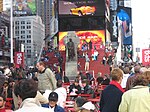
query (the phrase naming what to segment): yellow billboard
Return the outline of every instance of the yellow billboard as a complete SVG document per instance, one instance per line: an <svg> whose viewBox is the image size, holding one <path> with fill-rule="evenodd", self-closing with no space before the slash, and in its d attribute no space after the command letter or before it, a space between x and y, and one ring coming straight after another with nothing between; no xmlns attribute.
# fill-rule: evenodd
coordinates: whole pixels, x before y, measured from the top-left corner
<svg viewBox="0 0 150 112"><path fill-rule="evenodd" d="M3 10L3 0L0 0L0 12L4 11Z"/></svg>

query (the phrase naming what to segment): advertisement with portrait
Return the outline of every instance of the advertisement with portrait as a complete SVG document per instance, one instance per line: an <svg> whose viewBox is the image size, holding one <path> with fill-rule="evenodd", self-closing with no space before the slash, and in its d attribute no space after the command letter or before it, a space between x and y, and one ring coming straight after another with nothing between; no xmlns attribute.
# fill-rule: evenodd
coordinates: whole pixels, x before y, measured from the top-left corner
<svg viewBox="0 0 150 112"><path fill-rule="evenodd" d="M150 64L150 49L142 49L142 65L147 66L149 66Z"/></svg>
<svg viewBox="0 0 150 112"><path fill-rule="evenodd" d="M103 17L71 17L65 18L67 17L62 17L60 18L59 19L59 31L76 31L87 30L91 30L95 29L96 30L101 30L105 29L105 18Z"/></svg>
<svg viewBox="0 0 150 112"><path fill-rule="evenodd" d="M98 49L99 49L101 44L105 43L105 31L103 30L91 30L89 31L76 31L75 33L78 39L79 37L80 41L80 42L78 46L78 47L80 51L85 44L87 44L88 46L89 42L92 43L92 47ZM69 32L59 32L59 49L60 51L64 51L65 49L65 41L67 37L68 33Z"/></svg>
<svg viewBox="0 0 150 112"><path fill-rule="evenodd" d="M131 8L125 7L123 7L119 6L118 9L117 17L119 18L121 25L121 29L122 27L121 31L122 33L122 37L123 45L132 45L132 23L131 19L132 21L131 14Z"/></svg>
<svg viewBox="0 0 150 112"><path fill-rule="evenodd" d="M94 16L104 16L105 10L105 0L58 0L59 4L59 16L87 16L85 15Z"/></svg>
<svg viewBox="0 0 150 112"><path fill-rule="evenodd" d="M13 5L13 12L14 16L18 16L16 15L20 16L27 15L28 16L32 15L36 15L37 9L36 4L36 0L14 0Z"/></svg>

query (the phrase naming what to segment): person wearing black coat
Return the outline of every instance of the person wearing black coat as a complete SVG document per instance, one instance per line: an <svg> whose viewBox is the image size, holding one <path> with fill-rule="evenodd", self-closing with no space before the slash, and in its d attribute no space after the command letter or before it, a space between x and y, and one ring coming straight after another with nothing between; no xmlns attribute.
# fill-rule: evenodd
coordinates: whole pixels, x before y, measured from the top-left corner
<svg viewBox="0 0 150 112"><path fill-rule="evenodd" d="M69 93L73 92L77 93L75 94L80 94L81 92L81 86L79 84L79 79L76 78L73 84L71 85L70 85L69 89ZM76 91L74 91L74 90L75 90Z"/></svg>
<svg viewBox="0 0 150 112"><path fill-rule="evenodd" d="M100 112L118 112L119 104L120 106L121 98L122 96L124 91L121 86L120 84L122 80L123 74L122 70L118 68L116 68L112 70L111 75L112 80L108 86L102 91L100 103Z"/></svg>
<svg viewBox="0 0 150 112"><path fill-rule="evenodd" d="M90 94L93 99L95 97L93 88L90 88L92 87L88 84L88 80L87 79L83 79L82 82L81 94Z"/></svg>

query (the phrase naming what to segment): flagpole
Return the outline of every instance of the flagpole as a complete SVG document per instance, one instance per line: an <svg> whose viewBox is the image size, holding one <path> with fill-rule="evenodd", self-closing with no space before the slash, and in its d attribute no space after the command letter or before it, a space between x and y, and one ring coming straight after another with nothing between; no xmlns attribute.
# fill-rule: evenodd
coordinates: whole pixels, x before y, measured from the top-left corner
<svg viewBox="0 0 150 112"><path fill-rule="evenodd" d="M11 0L11 4L10 15L10 25L11 29L10 30L11 34L10 43L11 46L9 47L11 47L10 52L11 59L11 63L14 63L13 56L13 0Z"/></svg>

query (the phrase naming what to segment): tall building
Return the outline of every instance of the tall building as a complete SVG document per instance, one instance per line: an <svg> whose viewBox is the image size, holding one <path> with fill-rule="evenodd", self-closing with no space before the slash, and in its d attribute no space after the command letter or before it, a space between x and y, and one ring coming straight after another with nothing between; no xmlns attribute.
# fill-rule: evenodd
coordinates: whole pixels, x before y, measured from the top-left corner
<svg viewBox="0 0 150 112"><path fill-rule="evenodd" d="M38 16L24 16L20 17L14 17L14 25L15 29L14 33L16 40L19 40L20 44L23 44L24 46L25 58L25 62L27 66L33 66L35 61L37 61L37 59L39 55L44 41L43 40L45 36L45 28L43 23L42 22L41 18Z"/></svg>
<svg viewBox="0 0 150 112"><path fill-rule="evenodd" d="M51 25L50 21L52 18L52 13L53 1L55 0L44 0L44 17L45 31L45 36L51 35L50 34L50 23Z"/></svg>
<svg viewBox="0 0 150 112"><path fill-rule="evenodd" d="M0 0L0 12L4 11L3 10L3 0Z"/></svg>
<svg viewBox="0 0 150 112"><path fill-rule="evenodd" d="M37 16L38 14L41 18L43 23L44 23L44 0L37 0Z"/></svg>
<svg viewBox="0 0 150 112"><path fill-rule="evenodd" d="M0 12L0 65L5 65L10 63L10 55L9 48L10 50L9 41L10 33L9 35L10 31L10 19L9 15L5 14L7 13L2 12L1 14Z"/></svg>

